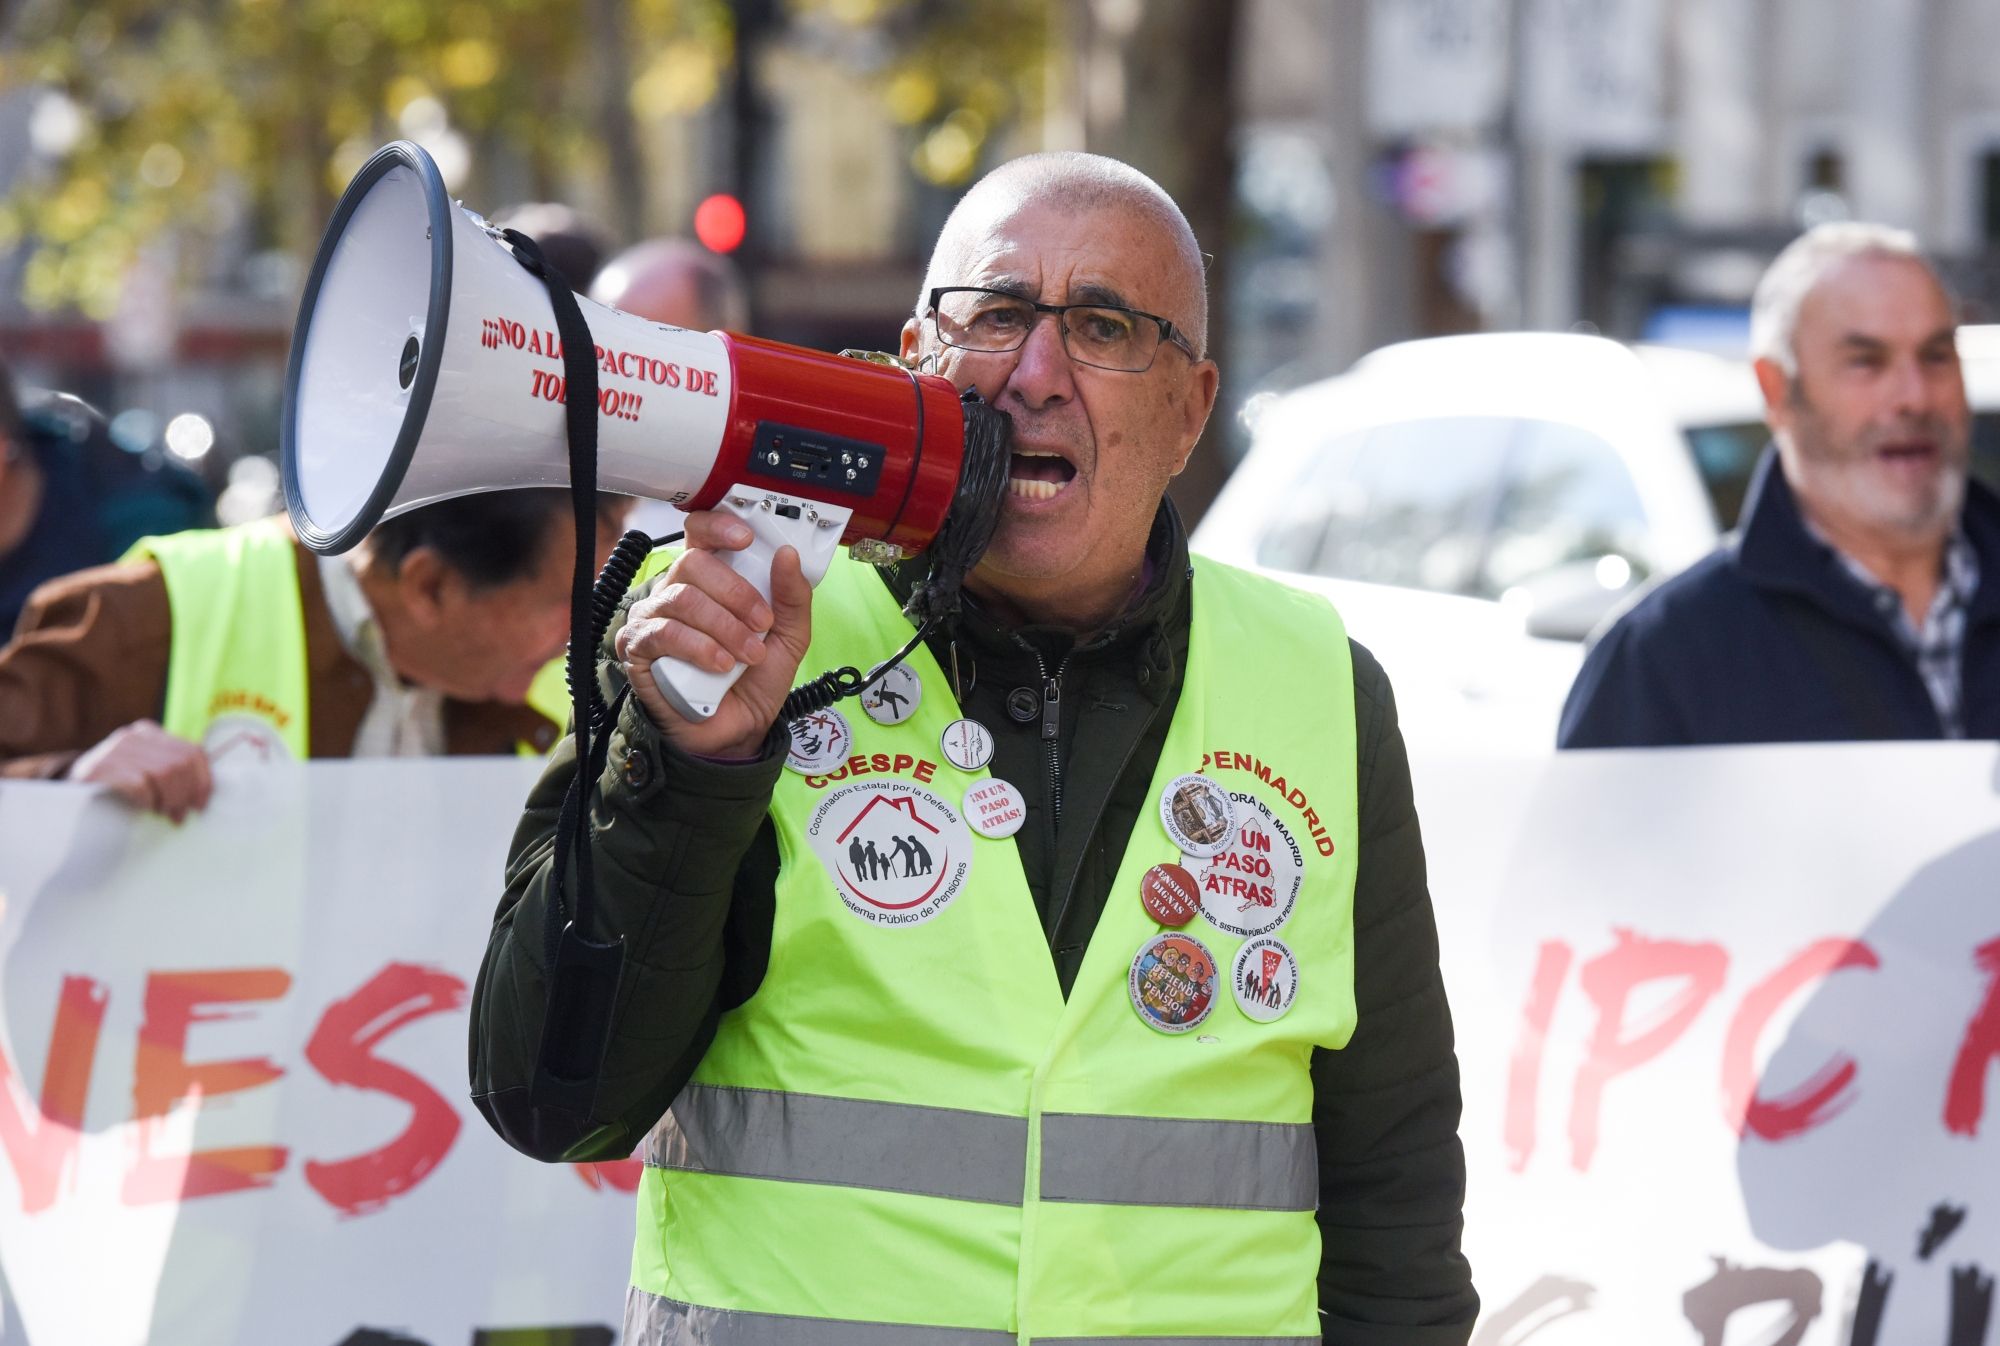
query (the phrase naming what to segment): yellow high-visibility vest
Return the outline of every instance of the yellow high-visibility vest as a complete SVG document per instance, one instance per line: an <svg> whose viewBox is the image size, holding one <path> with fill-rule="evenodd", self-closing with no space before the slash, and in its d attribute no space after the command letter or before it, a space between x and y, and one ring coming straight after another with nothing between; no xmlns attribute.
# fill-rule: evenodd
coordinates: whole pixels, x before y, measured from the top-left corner
<svg viewBox="0 0 2000 1346"><path fill-rule="evenodd" d="M1313 1050L1344 1047L1355 1028L1351 913L1358 844L1352 668L1343 623L1325 600L1210 562L1195 563L1188 670L1154 778L1069 998L1065 1001L1014 842L973 832L966 795L992 778L951 765L940 742L959 714L947 679L924 647L908 660L922 687L915 715L899 724L874 723L853 698L838 703L852 739L815 775L786 770L771 805L781 861L769 963L756 995L724 1016L699 1069L646 1143L625 1340L710 1346L935 1346L1172 1337L1178 1342L1317 1342L1318 1192L1309 1065ZM877 575L838 559L818 589L808 669L877 663L908 640L911 628ZM1204 896L1202 915L1169 933L1141 905L1141 882L1154 865L1181 862ZM1181 842L1214 843L1201 809L1213 785L1229 798L1233 816L1221 857L1184 856ZM1208 969L1216 976L1206 1015L1183 1031L1161 1031L1134 1002L1165 995L1169 1020L1193 1008ZM1179 777L1198 780L1173 812Z"/></svg>

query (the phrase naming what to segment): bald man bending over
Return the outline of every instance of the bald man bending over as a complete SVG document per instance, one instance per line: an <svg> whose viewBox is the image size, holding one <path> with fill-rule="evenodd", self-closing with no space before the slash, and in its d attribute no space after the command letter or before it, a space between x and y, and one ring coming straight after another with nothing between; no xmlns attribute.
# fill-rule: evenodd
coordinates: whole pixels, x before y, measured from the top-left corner
<svg viewBox="0 0 2000 1346"><path fill-rule="evenodd" d="M613 691L629 686L592 816L598 895L588 939L623 947L623 976L611 1005L548 1027L548 933L566 918L549 859L574 750L561 747L523 816L473 1005L471 1063L474 1101L503 1138L544 1161L644 1157L625 1342L931 1346L1039 1341L1312 1342L1463 1346L1478 1306L1459 1247L1463 1186L1458 1075L1407 765L1386 676L1323 600L1193 557L1167 494L1215 404L1200 250L1172 199L1131 167L1091 155L1017 159L976 184L948 219L901 344L905 360L979 393L1013 418L1013 457L996 538L967 583L966 610L909 659L898 700L844 701L793 735L775 718L789 687L826 667L875 665L910 636L900 607L926 562L877 571L840 559L815 591L781 551L768 604L721 563L749 534L726 516L691 515L688 551L613 627L600 674ZM663 654L747 670L711 720L684 721L657 695L647 667ZM538 1058L570 1089L533 1092Z"/></svg>
<svg viewBox="0 0 2000 1346"><path fill-rule="evenodd" d="M740 272L728 259L686 240L660 238L643 241L612 258L597 272L588 292L591 299L645 319L699 331L719 330L745 331L748 321L748 298Z"/></svg>
<svg viewBox="0 0 2000 1346"><path fill-rule="evenodd" d="M596 273L587 297L646 320L697 331L748 332L749 310L747 289L739 269L726 258L694 243L679 239L658 238L641 241L615 256ZM628 526L658 537L682 531L686 518L680 510L662 501L640 499L632 511Z"/></svg>

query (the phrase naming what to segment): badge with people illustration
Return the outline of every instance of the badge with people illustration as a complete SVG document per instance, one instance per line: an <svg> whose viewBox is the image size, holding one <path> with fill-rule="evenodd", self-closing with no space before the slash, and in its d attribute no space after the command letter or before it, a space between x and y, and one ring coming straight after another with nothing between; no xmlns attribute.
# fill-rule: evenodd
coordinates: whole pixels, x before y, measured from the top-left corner
<svg viewBox="0 0 2000 1346"><path fill-rule="evenodd" d="M1176 777L1163 792L1160 803L1162 823L1170 837L1183 853L1197 857L1213 856L1226 845L1234 824L1234 811L1229 794L1211 778L1196 772Z"/></svg>
<svg viewBox="0 0 2000 1346"><path fill-rule="evenodd" d="M848 756L853 744L852 731L845 718L839 711L828 708L813 712L793 721L790 727L791 743L785 764L792 770L809 775L824 774L839 766Z"/></svg>
<svg viewBox="0 0 2000 1346"><path fill-rule="evenodd" d="M1186 933L1170 932L1150 938L1134 958L1127 983L1134 1008L1148 1025L1164 1033L1177 1034L1191 1030L1210 1014L1218 987L1217 964L1203 942Z"/></svg>
<svg viewBox="0 0 2000 1346"><path fill-rule="evenodd" d="M1200 890L1202 915L1213 927L1239 937L1261 936L1276 930L1291 916L1300 893L1305 868L1302 850L1290 831L1260 799L1247 792L1231 792L1235 823L1231 834L1215 854L1188 864Z"/></svg>
<svg viewBox="0 0 2000 1346"><path fill-rule="evenodd" d="M1274 1021L1289 1010L1298 993L1299 974L1296 959L1289 947L1279 939L1267 936L1246 941L1237 953L1232 969L1232 990L1238 1006L1247 1017L1262 1022Z"/></svg>
<svg viewBox="0 0 2000 1346"><path fill-rule="evenodd" d="M972 835L962 816L943 799L908 781L886 780L841 787L819 803L807 828L808 838L844 905L858 917L877 926L906 926L927 922L945 909L964 887L972 859Z"/></svg>

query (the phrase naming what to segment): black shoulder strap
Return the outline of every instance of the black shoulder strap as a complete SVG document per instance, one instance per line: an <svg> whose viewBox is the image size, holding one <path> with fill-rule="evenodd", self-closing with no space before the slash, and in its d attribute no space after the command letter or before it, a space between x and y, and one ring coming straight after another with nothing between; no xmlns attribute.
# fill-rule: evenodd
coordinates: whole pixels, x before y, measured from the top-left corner
<svg viewBox="0 0 2000 1346"><path fill-rule="evenodd" d="M571 632L566 665L577 764L556 829L544 953L550 990L530 1094L535 1107L558 1106L585 1117L591 1117L622 970L623 938L605 942L590 938L595 892L589 813L590 790L604 764L610 726L597 721L592 577L595 569L598 385L593 337L566 279L546 261L532 238L512 229L501 231L522 265L544 282L561 342L565 382L565 413L575 531ZM564 897L574 864L574 878L566 921Z"/></svg>

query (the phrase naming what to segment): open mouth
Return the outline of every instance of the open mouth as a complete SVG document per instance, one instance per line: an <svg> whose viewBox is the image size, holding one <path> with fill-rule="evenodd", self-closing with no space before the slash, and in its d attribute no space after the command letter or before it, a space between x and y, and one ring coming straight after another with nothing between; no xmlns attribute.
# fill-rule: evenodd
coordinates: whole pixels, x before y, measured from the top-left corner
<svg viewBox="0 0 2000 1346"><path fill-rule="evenodd" d="M1060 494L1077 473L1074 465L1059 455L1029 449L1015 451L1010 458L1008 491L1011 496L1028 500L1049 500Z"/></svg>
<svg viewBox="0 0 2000 1346"><path fill-rule="evenodd" d="M1878 450L1879 459L1892 470L1915 471L1930 468L1939 460L1939 448L1935 442L1927 439L1915 439L1882 444Z"/></svg>

